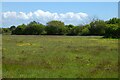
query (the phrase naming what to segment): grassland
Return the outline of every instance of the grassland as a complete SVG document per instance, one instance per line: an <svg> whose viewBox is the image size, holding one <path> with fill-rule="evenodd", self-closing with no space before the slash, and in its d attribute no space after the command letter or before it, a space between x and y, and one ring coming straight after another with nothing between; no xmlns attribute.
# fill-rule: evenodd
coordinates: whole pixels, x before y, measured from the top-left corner
<svg viewBox="0 0 120 80"><path fill-rule="evenodd" d="M100 37L90 37L70 36L30 36L32 35L25 36L19 35L21 36L9 35L3 35L3 46L2 50L3 50L2 56L3 62L3 77L6 78L117 78L118 76L118 40L116 39L104 39Z"/></svg>
<svg viewBox="0 0 120 80"><path fill-rule="evenodd" d="M0 79L2 79L2 35L0 33Z"/></svg>

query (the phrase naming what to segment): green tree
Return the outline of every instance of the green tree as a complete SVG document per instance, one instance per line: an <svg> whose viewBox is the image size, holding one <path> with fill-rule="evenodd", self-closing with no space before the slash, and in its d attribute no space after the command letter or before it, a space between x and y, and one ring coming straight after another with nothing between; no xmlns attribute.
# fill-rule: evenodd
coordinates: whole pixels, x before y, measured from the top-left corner
<svg viewBox="0 0 120 80"><path fill-rule="evenodd" d="M20 25L18 25L16 29L12 31L12 34L21 35L25 34L24 33L24 29L26 28L26 25L24 24Z"/></svg>
<svg viewBox="0 0 120 80"><path fill-rule="evenodd" d="M9 28L11 32L12 31L15 30L16 27L14 26L12 26Z"/></svg>
<svg viewBox="0 0 120 80"><path fill-rule="evenodd" d="M82 25L80 32L80 34L86 36L84 35L89 35L90 34L89 27L90 29L90 25L88 24L83 26Z"/></svg>
<svg viewBox="0 0 120 80"><path fill-rule="evenodd" d="M118 18L113 18L105 22L108 24L116 24L120 23L120 19Z"/></svg>
<svg viewBox="0 0 120 80"><path fill-rule="evenodd" d="M64 26L66 27L67 35L79 35L80 33L80 27L79 26L75 26L71 24L69 25Z"/></svg>
<svg viewBox="0 0 120 80"><path fill-rule="evenodd" d="M43 34L45 26L41 24L35 24L37 23L31 24L31 23L25 28L24 33L24 34L29 35L38 35Z"/></svg>
<svg viewBox="0 0 120 80"><path fill-rule="evenodd" d="M107 27L106 28L104 37L109 38L120 38L120 26L119 28L118 24L107 24Z"/></svg>
<svg viewBox="0 0 120 80"><path fill-rule="evenodd" d="M95 20L97 21L94 21L90 23L90 26L89 30L91 35L104 35L105 34L105 30L106 24L104 21L100 20Z"/></svg>
<svg viewBox="0 0 120 80"><path fill-rule="evenodd" d="M45 29L48 35L61 35L65 33L66 29L64 25L64 22L53 20L55 21L52 21L48 22L46 28Z"/></svg>

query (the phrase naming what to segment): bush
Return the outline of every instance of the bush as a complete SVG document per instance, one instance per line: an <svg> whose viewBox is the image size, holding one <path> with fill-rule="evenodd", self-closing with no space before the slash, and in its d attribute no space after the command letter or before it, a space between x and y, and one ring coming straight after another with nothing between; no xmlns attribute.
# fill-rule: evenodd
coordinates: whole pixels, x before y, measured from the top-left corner
<svg viewBox="0 0 120 80"><path fill-rule="evenodd" d="M120 26L119 28L118 24L108 24L105 31L105 36L103 37L110 38L120 38Z"/></svg>
<svg viewBox="0 0 120 80"><path fill-rule="evenodd" d="M17 28L11 32L13 33L11 34L22 35L24 34L24 29L27 27L25 26L27 25L24 24L17 26Z"/></svg>
<svg viewBox="0 0 120 80"><path fill-rule="evenodd" d="M55 21L52 21L48 22L46 26L35 21L31 22L27 25L24 24L20 25L16 26L18 27L12 26L9 28L3 28L2 31L4 33L10 33L12 30L12 34L19 35L47 35L45 34L50 35L85 35L83 36L92 35L103 36L107 38L120 38L120 26L117 25L120 24L120 19L114 18L107 21L97 20L92 21L90 24L80 26L76 26L69 24L71 25L64 25L64 22L53 20Z"/></svg>
<svg viewBox="0 0 120 80"><path fill-rule="evenodd" d="M24 34L29 35L39 35L43 33L44 31L45 26L41 24L31 24L33 25L29 25L25 28L24 33Z"/></svg>
<svg viewBox="0 0 120 80"><path fill-rule="evenodd" d="M63 35L65 33L66 29L63 22L59 21L51 21L47 23L47 25L45 29L48 35Z"/></svg>
<svg viewBox="0 0 120 80"><path fill-rule="evenodd" d="M90 34L89 27L90 29L90 25L86 25L81 27L80 35L82 35L86 36Z"/></svg>
<svg viewBox="0 0 120 80"><path fill-rule="evenodd" d="M90 27L89 30L91 35L104 35L105 33L106 23L105 22L101 20L96 20L98 21L94 21L90 23Z"/></svg>

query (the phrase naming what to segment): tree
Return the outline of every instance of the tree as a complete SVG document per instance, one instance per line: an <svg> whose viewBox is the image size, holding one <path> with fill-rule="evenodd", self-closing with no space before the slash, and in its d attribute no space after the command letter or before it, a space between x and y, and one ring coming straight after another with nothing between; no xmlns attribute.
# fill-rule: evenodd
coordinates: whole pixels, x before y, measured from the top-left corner
<svg viewBox="0 0 120 80"><path fill-rule="evenodd" d="M90 29L90 25L88 23L87 25L81 26L80 34L86 36L84 35L89 35L90 34L89 27Z"/></svg>
<svg viewBox="0 0 120 80"><path fill-rule="evenodd" d="M106 20L107 26L107 28L106 28L104 37L111 38L120 38L120 24L119 26L120 22L120 19L118 18L113 18L111 19L107 21Z"/></svg>
<svg viewBox="0 0 120 80"><path fill-rule="evenodd" d="M39 22L33 21L29 23L28 26L34 25L35 24L39 24Z"/></svg>
<svg viewBox="0 0 120 80"><path fill-rule="evenodd" d="M90 26L89 30L91 35L104 35L105 34L105 30L106 24L104 21L100 20L95 20L97 21L94 21L90 23Z"/></svg>
<svg viewBox="0 0 120 80"><path fill-rule="evenodd" d="M109 38L120 38L120 26L119 28L118 24L107 24L107 27L106 28L104 37Z"/></svg>
<svg viewBox="0 0 120 80"><path fill-rule="evenodd" d="M24 31L24 34L29 35L38 35L43 33L44 31L45 26L41 24L35 24L37 23L31 24L30 22L29 26L28 24Z"/></svg>
<svg viewBox="0 0 120 80"><path fill-rule="evenodd" d="M65 31L65 27L63 22L54 20L55 21L52 21L48 22L46 28L45 29L48 35L60 35L64 34L66 30Z"/></svg>
<svg viewBox="0 0 120 80"><path fill-rule="evenodd" d="M67 33L65 34L69 35L73 35L73 31L72 33L74 25L70 24L65 26L66 28Z"/></svg>
<svg viewBox="0 0 120 80"><path fill-rule="evenodd" d="M9 28L11 32L12 31L15 30L16 27L14 26L12 26Z"/></svg>
<svg viewBox="0 0 120 80"><path fill-rule="evenodd" d="M67 35L79 35L80 31L80 27L79 26L75 26L71 24L70 25L66 25L67 31Z"/></svg>
<svg viewBox="0 0 120 80"><path fill-rule="evenodd" d="M11 34L22 35L24 34L24 29L27 27L25 26L27 25L24 24L17 26L17 28L11 32L13 33Z"/></svg>
<svg viewBox="0 0 120 80"><path fill-rule="evenodd" d="M45 34L50 35L82 35L86 36L87 35L94 35L101 36L101 35L105 37L118 38L120 38L120 26L117 25L120 24L120 19L116 18L113 18L107 21L105 21L93 18L92 22L91 22L88 24L87 25L75 26L71 24L69 25L64 25L64 22L54 20L49 22L48 22L46 26L35 21L30 22L28 25L23 24L21 25L16 26L18 27L12 26L9 28L3 28L2 31L3 33L7 33L7 34L11 32L12 30L12 34L21 35L41 35Z"/></svg>
<svg viewBox="0 0 120 80"><path fill-rule="evenodd" d="M113 18L105 22L108 24L116 24L120 23L120 19L118 18Z"/></svg>
<svg viewBox="0 0 120 80"><path fill-rule="evenodd" d="M5 34L3 33L7 34L10 34L10 32L9 28L2 28L2 33Z"/></svg>

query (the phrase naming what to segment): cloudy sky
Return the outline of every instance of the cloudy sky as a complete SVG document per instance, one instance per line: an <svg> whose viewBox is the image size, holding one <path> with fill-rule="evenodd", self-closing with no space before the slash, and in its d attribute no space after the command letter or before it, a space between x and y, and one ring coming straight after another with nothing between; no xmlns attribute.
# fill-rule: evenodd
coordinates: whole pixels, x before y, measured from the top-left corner
<svg viewBox="0 0 120 80"><path fill-rule="evenodd" d="M114 17L117 17L118 13L118 3L116 2L73 2L75 3L71 2L6 2L2 3L2 26L5 27L10 27L12 25L18 25L23 23L25 24L29 23L29 22L34 20L39 22L43 24L45 24L49 21L54 20L59 20L65 22L65 24L70 24L77 25L81 24L86 23L88 22L90 18L95 17L96 17L103 20L107 20Z"/></svg>

